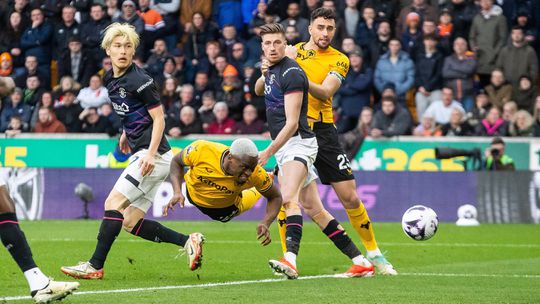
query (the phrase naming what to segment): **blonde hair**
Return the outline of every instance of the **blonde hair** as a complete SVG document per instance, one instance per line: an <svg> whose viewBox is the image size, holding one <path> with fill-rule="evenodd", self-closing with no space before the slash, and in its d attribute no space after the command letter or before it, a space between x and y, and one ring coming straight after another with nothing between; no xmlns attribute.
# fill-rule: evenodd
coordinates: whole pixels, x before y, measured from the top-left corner
<svg viewBox="0 0 540 304"><path fill-rule="evenodd" d="M133 45L134 49L136 49L140 42L140 37L136 31L135 27L127 23L121 23L115 22L107 27L101 44L101 48L106 50L111 47L112 42L115 38L119 36L127 38Z"/></svg>

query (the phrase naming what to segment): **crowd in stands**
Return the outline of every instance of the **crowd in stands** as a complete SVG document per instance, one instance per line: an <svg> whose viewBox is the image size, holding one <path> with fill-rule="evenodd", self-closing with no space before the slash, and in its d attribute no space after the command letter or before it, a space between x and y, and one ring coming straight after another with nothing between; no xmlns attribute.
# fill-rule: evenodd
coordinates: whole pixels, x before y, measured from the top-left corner
<svg viewBox="0 0 540 304"><path fill-rule="evenodd" d="M220 0L209 1L153 0L9 0L0 2L0 76L14 77L17 89L0 103L0 131L11 137L23 132L72 133L104 133L114 136L121 131L120 120L112 108L102 78L111 67L111 61L100 47L102 32L113 21L133 24L142 39L133 62L146 69L158 85L166 115L166 134L174 138L192 134L268 134L265 122L264 97L254 95L254 84L260 76L261 47L259 33L261 24L279 22L285 27L288 43L294 44L309 40L309 12L320 6L336 9L338 16L336 33L332 45L350 58L350 69L334 99L335 123L346 144L355 147L363 137L388 137L400 135L435 136L540 136L540 108L538 59L540 52L540 1L532 0Z"/></svg>

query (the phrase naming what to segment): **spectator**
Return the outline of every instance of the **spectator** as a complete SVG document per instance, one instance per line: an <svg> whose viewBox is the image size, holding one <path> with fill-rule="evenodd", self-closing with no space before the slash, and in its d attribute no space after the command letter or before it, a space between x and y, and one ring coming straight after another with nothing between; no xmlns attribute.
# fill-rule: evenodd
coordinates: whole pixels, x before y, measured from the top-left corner
<svg viewBox="0 0 540 304"><path fill-rule="evenodd" d="M346 32L345 25L342 18L337 18L335 21L335 32L332 42L331 40L331 45L335 45L337 46L341 45L343 39L347 37ZM335 1L333 0L322 0L322 7L324 8L333 10L337 12L342 12L344 8L341 7L342 0L337 4L340 6L337 10Z"/></svg>
<svg viewBox="0 0 540 304"><path fill-rule="evenodd" d="M66 133L66 129L64 125L57 119L50 109L46 108L40 108L38 115L38 121L34 130L35 133Z"/></svg>
<svg viewBox="0 0 540 304"><path fill-rule="evenodd" d="M161 96L161 101L164 107L165 113L167 113L174 105L175 104L179 102L178 95L180 89L178 85L178 81L174 78L169 78L165 80Z"/></svg>
<svg viewBox="0 0 540 304"><path fill-rule="evenodd" d="M107 15L109 19L114 20L116 20L121 16L122 12L118 7L118 0L105 0L106 10Z"/></svg>
<svg viewBox="0 0 540 304"><path fill-rule="evenodd" d="M244 107L243 112L243 119L235 124L235 132L238 134L260 134L267 133L268 130L263 120L258 119L257 110L253 105L249 104Z"/></svg>
<svg viewBox="0 0 540 304"><path fill-rule="evenodd" d="M266 107L264 99L264 96L258 96L255 92L255 84L258 78L260 78L262 74L259 68L254 67L259 64L254 64L248 61L244 66L244 98L247 103L251 104L257 108L259 118L266 121Z"/></svg>
<svg viewBox="0 0 540 304"><path fill-rule="evenodd" d="M46 66L50 64L51 58L50 49L53 36L53 29L51 25L44 20L43 12L38 8L32 10L31 15L32 23L30 27L26 28L21 38L21 48L24 52L25 56L36 56L39 65Z"/></svg>
<svg viewBox="0 0 540 304"><path fill-rule="evenodd" d="M228 62L234 66L237 70L239 74L239 78L243 78L243 69L244 65L247 60L248 56L246 52L246 50L243 43L238 42L233 45L232 50L232 54L230 58L228 58Z"/></svg>
<svg viewBox="0 0 540 304"><path fill-rule="evenodd" d="M515 24L523 29L525 42L534 47L537 43L538 39L538 31L528 14L527 12L519 12L516 18L515 23Z"/></svg>
<svg viewBox="0 0 540 304"><path fill-rule="evenodd" d="M223 27L222 32L222 38L219 39L219 43L221 47L221 53L225 54L227 59L232 57L233 49L233 45L238 42L243 43L245 42L238 38L237 35L237 31L234 25L232 24L228 24Z"/></svg>
<svg viewBox="0 0 540 304"><path fill-rule="evenodd" d="M30 122L30 128L28 128L32 130L35 129L36 124L38 120L38 115L40 107L41 108L47 108L51 110L52 113L54 109L54 100L51 92L50 91L46 91L41 94L41 95L39 103L36 106L32 112L32 116Z"/></svg>
<svg viewBox="0 0 540 304"><path fill-rule="evenodd" d="M201 121L203 125L203 129L206 131L208 127L211 123L215 121L214 108L216 101L213 92L209 91L206 91L202 96L202 105L198 110L199 116Z"/></svg>
<svg viewBox="0 0 540 304"><path fill-rule="evenodd" d="M80 113L79 118L82 122L82 126L81 131L84 133L100 133L115 134L115 133L108 119L99 115L96 107L89 107L85 109Z"/></svg>
<svg viewBox="0 0 540 304"><path fill-rule="evenodd" d="M396 88L396 94L400 103L405 104L405 95L409 89L411 89L414 84L415 76L415 71L414 64L407 53L401 51L401 43L396 39L391 39L389 43L389 51L381 57L377 63L375 71L374 82L375 86L379 92L382 92L383 87L388 83L393 83Z"/></svg>
<svg viewBox="0 0 540 304"><path fill-rule="evenodd" d="M371 6L363 6L362 12L362 16L359 21L356 30L355 35L350 36L355 38L355 42L364 50L362 51L368 51L369 47L377 38L377 33L378 23L376 20L376 14L375 9Z"/></svg>
<svg viewBox="0 0 540 304"><path fill-rule="evenodd" d="M346 38L342 40L341 51L347 55L348 55L355 50L356 47L358 47L353 39L349 37ZM362 53L364 52L362 51L361 51Z"/></svg>
<svg viewBox="0 0 540 304"><path fill-rule="evenodd" d="M77 100L83 109L87 108L92 107L98 108L104 103L111 102L108 94L108 90L102 84L101 78L97 75L93 75L90 79L88 87L82 88L77 96Z"/></svg>
<svg viewBox="0 0 540 304"><path fill-rule="evenodd" d="M445 86L449 86L455 94L455 99L461 103L465 108L470 109L473 107L474 103L473 91L474 89L473 78L475 74L476 64L476 60L472 53L467 53L467 41L459 36L453 43L454 54L445 58L442 70L442 75Z"/></svg>
<svg viewBox="0 0 540 304"><path fill-rule="evenodd" d="M383 137L388 137L406 135L411 135L412 122L410 114L407 109L400 104L396 102L395 98L388 96L383 96L381 103L381 110L377 111L374 116L370 135L375 138Z"/></svg>
<svg viewBox="0 0 540 304"><path fill-rule="evenodd" d="M413 134L414 136L429 137L438 137L442 135L442 132L440 126L436 126L435 121L433 117L428 115L424 115L422 118L421 123L414 129Z"/></svg>
<svg viewBox="0 0 540 304"><path fill-rule="evenodd" d="M216 93L216 99L222 101L226 102L228 107L231 118L237 121L241 120L242 114L242 110L244 106L243 93L243 87L242 83L238 78L238 73L236 69L233 65L228 65L223 72L223 82L220 88Z"/></svg>
<svg viewBox="0 0 540 304"><path fill-rule="evenodd" d="M319 0L306 0L301 2L301 16L304 18L309 19L312 11L320 7L321 5L321 1Z"/></svg>
<svg viewBox="0 0 540 304"><path fill-rule="evenodd" d="M450 117L450 121L446 124L442 125L441 130L443 136L468 136L472 135L474 130L464 118L463 112L456 108L452 110Z"/></svg>
<svg viewBox="0 0 540 304"><path fill-rule="evenodd" d="M55 101L55 107L62 104L63 100L64 93L69 90L71 90L77 92L80 90L80 84L74 80L71 76L65 76L60 79L59 85L55 86L53 89L53 97Z"/></svg>
<svg viewBox="0 0 540 304"><path fill-rule="evenodd" d="M513 99L517 104L519 109L524 109L530 111L531 107L533 104L536 93L537 92L536 87L531 81L531 79L527 76L521 76L519 82L519 86L513 92Z"/></svg>
<svg viewBox="0 0 540 304"><path fill-rule="evenodd" d="M287 26L285 29L285 37L289 45L295 45L303 41L301 39L300 37L300 34L294 26Z"/></svg>
<svg viewBox="0 0 540 304"><path fill-rule="evenodd" d="M161 70L161 74L157 75L156 75L155 79L157 84L158 84L158 87L163 87L164 85L165 80L170 78L174 78L176 79L178 83L186 83L185 78L182 70L178 70L175 63L174 59L171 57L167 57L164 63L163 69Z"/></svg>
<svg viewBox="0 0 540 304"><path fill-rule="evenodd" d="M6 29L0 32L0 52L9 52L12 57L13 62L13 66L16 68L22 67L24 64L24 57L22 52L20 43L22 35L28 25L19 12L14 11L10 14L8 23Z"/></svg>
<svg viewBox="0 0 540 304"><path fill-rule="evenodd" d="M194 87L194 103L195 107L193 108L198 109L202 104L202 97L205 92L209 90L210 90L209 83L208 75L204 72L201 71L197 72L195 76Z"/></svg>
<svg viewBox="0 0 540 304"><path fill-rule="evenodd" d="M400 11L400 1L396 0L368 0L364 2L364 5L369 5L374 7L376 12L376 19L383 19L392 20L392 28L396 24L394 24Z"/></svg>
<svg viewBox="0 0 540 304"><path fill-rule="evenodd" d="M5 131L6 137L11 138L15 137L23 132L25 132L24 126L20 116L16 115L12 115L14 116L11 116L10 121Z"/></svg>
<svg viewBox="0 0 540 304"><path fill-rule="evenodd" d="M426 110L424 114L433 117L438 125L442 125L449 122L452 110L456 108L465 114L465 110L463 108L460 103L459 103L453 99L453 93L452 89L448 87L444 87L442 90L442 96L441 100L436 101L431 104Z"/></svg>
<svg viewBox="0 0 540 304"><path fill-rule="evenodd" d="M104 75L112 68L112 63L110 58L108 57L104 57L101 61L101 68L97 73L103 80Z"/></svg>
<svg viewBox="0 0 540 304"><path fill-rule="evenodd" d="M377 35L375 39L371 43L369 46L369 50L368 52L369 58L368 62L372 68L375 68L377 63L379 59L382 55L387 53L389 49L388 45L391 37L391 28L389 20L381 20L377 29Z"/></svg>
<svg viewBox="0 0 540 304"><path fill-rule="evenodd" d="M219 39L219 30L216 24L210 20L205 20L203 14L199 12L193 13L192 21L192 25L188 31L188 36L187 41L184 47L186 58L191 64L193 66L198 66L201 59L205 57L205 50L206 44L210 41L215 41Z"/></svg>
<svg viewBox="0 0 540 304"><path fill-rule="evenodd" d="M502 14L502 10L499 6L493 5L493 0L480 0L481 11L474 17L469 36L469 42L473 51L476 53L478 61L477 73L479 74L481 85L484 87L489 84L490 75L496 65L497 57L503 47L506 43L507 35L508 31L506 23L506 19Z"/></svg>
<svg viewBox="0 0 540 304"><path fill-rule="evenodd" d="M492 105L502 108L504 104L512 99L512 91L513 89L511 84L507 83L504 75L502 71L496 68L491 74L491 82L485 89L486 92Z"/></svg>
<svg viewBox="0 0 540 304"><path fill-rule="evenodd" d="M464 0L452 0L447 2L442 6L443 10L447 8L450 12L453 25L454 37L467 37L470 31L471 24L473 19L477 12L477 9L475 5L474 1Z"/></svg>
<svg viewBox="0 0 540 304"><path fill-rule="evenodd" d="M194 87L190 84L185 84L181 86L179 95L180 99L178 103L174 103L172 107L170 107L167 113L167 119L174 119L178 121L180 120L179 115L182 108L186 106L192 106L193 108Z"/></svg>
<svg viewBox="0 0 540 304"><path fill-rule="evenodd" d="M143 34L145 25L144 20L137 14L135 2L132 0L124 0L122 3L120 16L113 18L113 22L125 23L129 23L131 25L135 27L136 31L140 36Z"/></svg>
<svg viewBox="0 0 540 304"><path fill-rule="evenodd" d="M14 92L10 96L10 97L4 105L0 115L0 132L4 132L8 127L12 116L17 116L21 118L24 128L26 129L30 120L32 112L32 108L28 105L23 102L23 93L20 88L16 88Z"/></svg>
<svg viewBox="0 0 540 304"><path fill-rule="evenodd" d="M76 37L80 39L80 28L79 24L75 19L76 7L69 5L67 5L62 8L62 12L61 21L55 25L52 50L53 52L53 58L57 59L60 56L68 51L68 44L72 42L71 38Z"/></svg>
<svg viewBox="0 0 540 304"><path fill-rule="evenodd" d="M289 26L293 26L300 35L300 40L305 41L309 40L309 34L308 30L309 22L308 20L300 16L300 5L296 2L289 2L287 9L287 18L280 22L285 29Z"/></svg>
<svg viewBox="0 0 540 304"><path fill-rule="evenodd" d="M415 97L417 117L421 118L423 114L430 104L437 100L441 100L442 76L442 69L444 61L443 55L436 49L437 41L435 36L431 35L428 35L423 38L424 49L418 53L416 60L415 58L416 66L415 81L417 89Z"/></svg>
<svg viewBox="0 0 540 304"><path fill-rule="evenodd" d="M137 13L144 23L144 29L142 33L141 40L141 45L143 49L143 59L146 60L149 56L148 52L154 44L155 40L164 36L165 24L163 18L159 12L151 8L150 7L150 0L138 0L139 8Z"/></svg>
<svg viewBox="0 0 540 304"><path fill-rule="evenodd" d="M58 70L58 75L60 78L66 76L71 76L72 78L83 86L88 86L91 76L98 71L94 63L94 59L86 51L82 50L82 44L79 37L74 36L70 38L68 46L69 49L60 56L59 55Z"/></svg>
<svg viewBox="0 0 540 304"><path fill-rule="evenodd" d="M359 0L346 0L345 2L346 6L343 12L343 17L345 28L345 37L355 37L360 18L360 13L358 9L358 4ZM372 8L373 17L376 15ZM373 37L375 33L373 30Z"/></svg>
<svg viewBox="0 0 540 304"><path fill-rule="evenodd" d="M101 43L101 35L104 31L107 26L111 23L109 18L106 13L102 5L98 3L92 3L90 11L90 19L86 22L80 25L80 37L82 41L83 47L95 61L93 62L100 62L106 56L100 45Z"/></svg>
<svg viewBox="0 0 540 304"><path fill-rule="evenodd" d="M194 76L194 69L186 67L186 62L184 54L182 49L176 48L171 53L172 57L174 60L176 75L175 77L179 80L179 84L183 84L187 82L192 83Z"/></svg>
<svg viewBox="0 0 540 304"><path fill-rule="evenodd" d="M165 40L163 39L156 39L154 42L153 48L150 52L152 53L146 61L146 69L154 78L161 74L164 68L165 61L169 56Z"/></svg>
<svg viewBox="0 0 540 304"><path fill-rule="evenodd" d="M211 80L217 73L215 67L217 59L219 55L220 49L219 43L216 41L210 41L206 43L206 57L202 58L198 64L197 69L199 71L203 71L207 73ZM260 44L259 47L260 49Z"/></svg>
<svg viewBox="0 0 540 304"><path fill-rule="evenodd" d="M11 55L7 52L4 52L0 54L0 77L13 76L13 64Z"/></svg>
<svg viewBox="0 0 540 304"><path fill-rule="evenodd" d="M209 20L212 14L212 1L181 1L180 8L180 16L179 20L181 25L185 28L186 31L189 31L192 26L191 21L192 23L192 18L195 12L199 12L202 13L205 19ZM212 19L217 22L217 19ZM178 12L178 10L175 11Z"/></svg>
<svg viewBox="0 0 540 304"><path fill-rule="evenodd" d="M74 103L76 96L76 92L72 90L65 91L62 99L62 103L59 107L55 109L55 114L58 119L66 128L68 132L73 133L77 133L81 132L82 127L82 123L79 116L83 110L79 104Z"/></svg>
<svg viewBox="0 0 540 304"><path fill-rule="evenodd" d="M500 108L493 106L489 111L485 119L482 120L476 127L475 136L508 136L508 123L501 117Z"/></svg>
<svg viewBox="0 0 540 304"><path fill-rule="evenodd" d="M43 92L43 90L40 86L40 82L39 78L35 75L27 77L26 86L24 90L23 91L23 100L24 104L29 105L33 110L40 98L40 97Z"/></svg>
<svg viewBox="0 0 540 304"><path fill-rule="evenodd" d="M221 135L224 134L234 134L234 128L236 123L234 119L228 117L229 113L227 103L219 101L221 102L216 103L213 108L213 112L215 116L215 120L207 126L206 133L209 134Z"/></svg>
<svg viewBox="0 0 540 304"><path fill-rule="evenodd" d="M122 132L122 125L121 120L117 113L113 111L112 104L110 103L106 103L102 104L99 110L99 115L107 119L111 127L110 134L108 135L113 136Z"/></svg>
<svg viewBox="0 0 540 304"><path fill-rule="evenodd" d="M190 106L185 106L181 108L178 117L167 120L167 126L166 131L168 135L174 138L178 138L182 136L186 136L192 134L198 134L203 133L202 122L196 118L196 114L194 109Z"/></svg>
<svg viewBox="0 0 540 304"><path fill-rule="evenodd" d="M540 137L540 95L537 95L534 105L533 113L534 125L534 136L536 137Z"/></svg>
<svg viewBox="0 0 540 304"><path fill-rule="evenodd" d="M516 114L518 111L517 104L513 101L508 101L510 102L505 103L503 107L502 118L510 124L510 125L514 123L516 118Z"/></svg>
<svg viewBox="0 0 540 304"><path fill-rule="evenodd" d="M517 87L519 84L521 76L526 76L530 78L534 84L537 82L538 76L538 66L537 55L534 49L528 45L524 38L524 30L520 27L517 26L511 29L511 43L501 49L497 59L497 67L501 69L505 77L513 87Z"/></svg>
<svg viewBox="0 0 540 304"><path fill-rule="evenodd" d="M515 171L515 167L514 162L505 152L505 144L501 137L496 137L492 140L490 148L486 149L485 154L486 157L484 165L485 169L489 171Z"/></svg>
<svg viewBox="0 0 540 304"><path fill-rule="evenodd" d="M466 117L467 121L472 128L476 128L486 116L492 106L487 95L484 90L480 90L480 92L476 95L475 102L475 107L471 111L467 112Z"/></svg>
<svg viewBox="0 0 540 304"><path fill-rule="evenodd" d="M26 85L26 81L29 76L34 76L34 75L38 76L40 80L40 84L45 88L50 88L50 75L47 74L44 68L38 66L38 61L37 57L30 55L25 58L25 68L23 72L19 76L15 78L15 82L17 87L24 88Z"/></svg>
<svg viewBox="0 0 540 304"><path fill-rule="evenodd" d="M422 33L419 29L420 21L420 15L415 12L410 12L406 18L406 27L404 31L401 35L401 42L403 50L408 53L412 55L411 51L417 49L417 44L421 44Z"/></svg>
<svg viewBox="0 0 540 304"><path fill-rule="evenodd" d="M166 41L169 49L174 49L178 40L180 38L183 29L179 22L178 18L178 14L180 5L180 0L153 0L150 4L150 8L156 10L162 17L165 24L163 31L164 38Z"/></svg>
<svg viewBox="0 0 540 304"><path fill-rule="evenodd" d="M435 8L428 4L426 4L424 0L413 0L411 4L405 7L401 10L397 19L396 30L396 34L399 35L405 31L406 18L409 14L409 13L413 12L417 13L420 17L420 23L427 19L432 20L436 20L437 16L437 13Z"/></svg>
<svg viewBox="0 0 540 304"><path fill-rule="evenodd" d="M510 136L519 137L532 137L534 133L534 120L531 114L524 110L519 110L516 114L515 122L511 124L509 130Z"/></svg>
<svg viewBox="0 0 540 304"><path fill-rule="evenodd" d="M354 159L356 155L360 149L362 143L365 137L369 136L372 128L373 116L373 109L369 107L364 107L360 115L357 126L353 129L343 134L339 134L339 141L346 153L349 159Z"/></svg>
<svg viewBox="0 0 540 304"><path fill-rule="evenodd" d="M370 105L371 85L373 80L373 71L370 67L363 64L363 61L361 48L357 47L349 54L350 67L346 77L337 93L340 98L340 118L337 124L338 133L344 133L352 129L357 126L359 117L362 109L365 107Z"/></svg>

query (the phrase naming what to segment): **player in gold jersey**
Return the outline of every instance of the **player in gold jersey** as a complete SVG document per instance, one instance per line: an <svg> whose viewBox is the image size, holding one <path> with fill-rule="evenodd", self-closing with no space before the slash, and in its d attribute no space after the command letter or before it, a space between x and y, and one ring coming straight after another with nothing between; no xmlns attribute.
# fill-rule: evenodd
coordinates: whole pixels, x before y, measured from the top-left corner
<svg viewBox="0 0 540 304"><path fill-rule="evenodd" d="M258 165L258 149L250 139L240 138L233 142L230 148L225 145L208 141L198 140L189 145L174 157L171 163L170 178L173 188L174 194L168 205L164 207L163 212L164 217L178 203L182 208L186 199L203 213L216 221L226 222L253 207L262 195L269 201L265 216L257 226L257 237L263 246L268 245L271 241L268 227L276 217L282 205L282 199L281 194L277 187L273 184L273 180L263 168ZM184 174L184 167L189 167L188 171Z"/></svg>
<svg viewBox="0 0 540 304"><path fill-rule="evenodd" d="M312 11L309 29L310 38L308 42L299 43L294 47L288 46L286 52L288 57L295 59L300 66L305 72L309 80L308 113L308 119L316 135L319 148L316 160L314 164L317 169L320 180L324 184L332 186L343 205L354 228L358 232L367 251L367 257L375 266L380 274L397 275L392 265L388 262L379 249L374 234L373 227L366 210L356 191L356 185L349 161L344 151L339 144L337 131L333 123L332 106L332 100L333 96L339 88L349 69L349 58L329 45L336 31L336 15L334 10L322 7ZM281 223L285 215L281 211L277 223ZM283 227L280 227L280 235L283 236Z"/></svg>

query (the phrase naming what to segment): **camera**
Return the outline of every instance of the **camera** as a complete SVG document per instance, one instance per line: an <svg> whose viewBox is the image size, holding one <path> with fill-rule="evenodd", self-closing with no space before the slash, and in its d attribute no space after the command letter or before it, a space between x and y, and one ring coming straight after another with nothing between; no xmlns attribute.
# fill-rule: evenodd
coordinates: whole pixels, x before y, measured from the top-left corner
<svg viewBox="0 0 540 304"><path fill-rule="evenodd" d="M499 156L500 156L500 151L501 153L500 149L495 148L491 148L491 152L490 150L492 156L495 158Z"/></svg>

